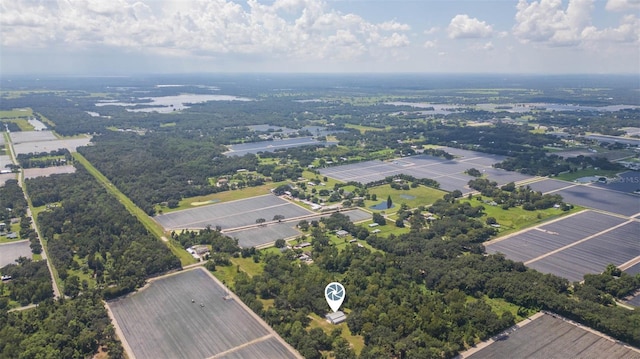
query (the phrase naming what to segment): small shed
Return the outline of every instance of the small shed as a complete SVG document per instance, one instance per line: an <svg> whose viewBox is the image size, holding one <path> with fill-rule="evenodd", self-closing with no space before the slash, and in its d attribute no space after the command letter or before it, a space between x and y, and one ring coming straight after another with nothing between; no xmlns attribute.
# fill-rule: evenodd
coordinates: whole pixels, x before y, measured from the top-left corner
<svg viewBox="0 0 640 359"><path fill-rule="evenodd" d="M337 236L340 237L344 237L349 235L349 232L345 230L338 230L336 233Z"/></svg>
<svg viewBox="0 0 640 359"><path fill-rule="evenodd" d="M344 322L347 318L345 313L341 311L337 311L337 312L327 314L325 317L326 318L328 322L335 325Z"/></svg>

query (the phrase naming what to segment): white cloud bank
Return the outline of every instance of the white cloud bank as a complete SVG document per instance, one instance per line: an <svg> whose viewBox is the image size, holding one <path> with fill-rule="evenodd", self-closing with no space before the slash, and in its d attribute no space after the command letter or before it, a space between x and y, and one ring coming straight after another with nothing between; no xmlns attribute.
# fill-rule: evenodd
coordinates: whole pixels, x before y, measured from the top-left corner
<svg viewBox="0 0 640 359"><path fill-rule="evenodd" d="M524 43L540 43L552 46L592 46L594 42L605 42L612 41L638 45L640 37L640 22L634 13L623 17L618 27L599 29L592 25L591 17L594 9L594 0L570 0L565 10L562 0L542 0L529 2L525 0L520 0L517 5L516 24L513 29L514 36ZM639 0L610 0L606 5L606 9L613 11L623 11L628 9L637 8L640 4Z"/></svg>
<svg viewBox="0 0 640 359"><path fill-rule="evenodd" d="M475 18L471 18L465 14L459 14L452 19L447 29L448 35L451 39L470 38L482 38L491 36L493 32L492 26L483 21L481 21Z"/></svg>
<svg viewBox="0 0 640 359"><path fill-rule="evenodd" d="M277 0L268 5L256 0L248 0L244 6L229 0L160 1L112 0L0 0L0 39L2 46L16 48L62 46L72 49L88 46L107 46L135 51L150 51L163 54L207 56L214 57L225 54L288 56L316 59L350 59L382 49L407 46L410 42L404 32L409 31L411 26L395 21L372 23L355 14L344 14L327 8L323 1L309 0Z"/></svg>

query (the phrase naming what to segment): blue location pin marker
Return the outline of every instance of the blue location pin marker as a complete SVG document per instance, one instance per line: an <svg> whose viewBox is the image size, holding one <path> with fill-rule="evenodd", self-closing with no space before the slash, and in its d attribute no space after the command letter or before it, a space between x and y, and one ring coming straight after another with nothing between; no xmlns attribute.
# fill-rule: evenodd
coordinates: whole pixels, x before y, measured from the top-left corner
<svg viewBox="0 0 640 359"><path fill-rule="evenodd" d="M329 305L334 312L338 311L345 298L345 290L343 285L337 282L333 282L328 284L325 288L325 297Z"/></svg>

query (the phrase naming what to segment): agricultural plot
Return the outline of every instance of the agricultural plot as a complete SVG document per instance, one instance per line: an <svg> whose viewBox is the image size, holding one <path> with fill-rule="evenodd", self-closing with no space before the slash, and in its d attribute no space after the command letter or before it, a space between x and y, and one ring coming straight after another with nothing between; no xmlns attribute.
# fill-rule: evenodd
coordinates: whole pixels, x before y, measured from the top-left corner
<svg viewBox="0 0 640 359"><path fill-rule="evenodd" d="M640 307L640 294L639 294L629 299L631 300L626 301L626 303L631 305L633 306Z"/></svg>
<svg viewBox="0 0 640 359"><path fill-rule="evenodd" d="M585 211L546 225L539 226L495 242L491 243L486 246L487 253L504 253L506 257L515 261L519 261L526 262L533 259L568 245L617 225L626 222L623 219L591 211Z"/></svg>
<svg viewBox="0 0 640 359"><path fill-rule="evenodd" d="M107 303L134 357L138 359L177 358L206 358L215 356L221 358L233 358L250 357L259 359L264 358L300 358L278 335L234 296L230 299L225 300L226 290L202 268L192 270L168 276L151 282L148 287L134 294Z"/></svg>
<svg viewBox="0 0 640 359"><path fill-rule="evenodd" d="M628 216L632 216L640 212L640 196L620 192L596 187L592 185L581 185L560 190L554 193L560 194L563 198L565 202L575 204L582 206L601 210Z"/></svg>
<svg viewBox="0 0 640 359"><path fill-rule="evenodd" d="M631 193L635 191L640 189L640 171L626 171L628 172L620 173L615 179L609 179L606 184L594 183L593 186L626 193Z"/></svg>
<svg viewBox="0 0 640 359"><path fill-rule="evenodd" d="M518 182L532 177L491 167L491 164L498 162L499 157L468 151L460 150L468 156L461 159L448 160L427 155L421 155L397 159L389 161L371 161L321 169L320 173L325 176L331 177L344 182L354 181L362 183L367 183L381 180L386 177L401 174L410 175L417 178L429 178L438 181L441 189L448 191L459 190L463 192L468 192L467 182L475 178L464 173L468 169L475 168L485 173L488 178L497 182L501 185L511 182Z"/></svg>
<svg viewBox="0 0 640 359"><path fill-rule="evenodd" d="M29 142L25 142L14 144L14 147L16 154L20 154L37 153L54 151L63 148L75 153L78 147L86 146L90 144L90 138L74 138L72 139L48 140Z"/></svg>
<svg viewBox="0 0 640 359"><path fill-rule="evenodd" d="M255 227L234 232L231 233L225 232L226 235L238 239L239 246L246 248L258 246L274 242L278 239L285 239L302 234L293 226L296 224L290 223L276 223L278 224L273 224L262 227Z"/></svg>
<svg viewBox="0 0 640 359"><path fill-rule="evenodd" d="M13 163L10 156L6 155L0 155L0 169L6 169L6 166ZM1 139L1 135L0 137Z"/></svg>
<svg viewBox="0 0 640 359"><path fill-rule="evenodd" d="M640 247L638 246L637 235L640 231L640 223L592 211L585 211L545 225L539 226L495 242L490 243L486 247L488 253L504 253L506 257L515 261L522 261L530 267L544 273L551 273L568 279L572 281L581 281L586 273L601 273L609 263L620 265L640 255Z"/></svg>
<svg viewBox="0 0 640 359"><path fill-rule="evenodd" d="M75 173L76 169L73 165L66 165L64 166L57 166L41 168L29 168L24 170L24 174L25 178L47 177L54 174L62 174Z"/></svg>
<svg viewBox="0 0 640 359"><path fill-rule="evenodd" d="M629 193L620 192L613 187L611 188L606 185L601 186L596 184L582 185L556 180L544 180L528 184L533 189L545 193L551 192L562 196L565 202L628 216L632 216L640 212L640 196ZM628 181L634 181L636 177L632 172Z"/></svg>
<svg viewBox="0 0 640 359"><path fill-rule="evenodd" d="M531 263L527 265L543 273L551 273L568 279L572 281L581 281L586 273L600 273L611 263L618 266L630 260L640 256L640 246L638 240L638 233L640 233L640 223L633 221L597 236Z"/></svg>
<svg viewBox="0 0 640 359"><path fill-rule="evenodd" d="M625 272L631 275L635 275L640 274L640 263L638 263L628 268L623 272Z"/></svg>
<svg viewBox="0 0 640 359"><path fill-rule="evenodd" d="M0 244L0 268L1 268L9 264L15 263L15 260L22 256L23 257L32 258L32 253L30 248L30 244L28 240L24 240L15 242Z"/></svg>
<svg viewBox="0 0 640 359"><path fill-rule="evenodd" d="M52 131L21 131L19 132L12 132L9 134L12 142L14 145L22 143L52 141L57 140L56 136L54 135Z"/></svg>
<svg viewBox="0 0 640 359"><path fill-rule="evenodd" d="M253 227L245 229L223 232L230 237L237 238L240 246L245 248L263 245L274 242L278 239L286 239L297 236L302 234L296 227L299 221L293 220L280 223L274 223L260 227ZM360 209L355 209L340 212L349 217L352 222L360 222L371 218L371 214ZM322 214L324 215L308 216L303 218L309 222L331 215L329 214Z"/></svg>
<svg viewBox="0 0 640 359"><path fill-rule="evenodd" d="M3 186L7 181L12 179L16 179L16 174L12 173L8 173L10 174L0 174L0 186Z"/></svg>
<svg viewBox="0 0 640 359"><path fill-rule="evenodd" d="M308 215L314 213L273 195L269 194L261 196L229 202L215 204L193 208L156 216L155 219L165 230L184 229L195 229L204 228L208 225L214 226L219 226L223 229L235 228L244 226L255 225L257 219L262 218L270 222L275 215L282 215L286 219L294 218Z"/></svg>
<svg viewBox="0 0 640 359"><path fill-rule="evenodd" d="M524 325L498 340L468 356L463 355L463 358L475 359L490 358L571 358L617 358L636 359L640 358L640 351L623 345L598 333L584 329L564 319L545 314Z"/></svg>
<svg viewBox="0 0 640 359"><path fill-rule="evenodd" d="M558 190L571 187L578 186L577 184L559 180L547 179L530 183L526 185L535 191L538 191L544 193L554 192Z"/></svg>
<svg viewBox="0 0 640 359"><path fill-rule="evenodd" d="M271 141L256 142L233 145L229 146L230 151L223 153L228 156L243 156L250 153L255 155L259 152L272 152L276 150L311 145L321 145L328 146L337 144L337 142L320 142L311 137L301 137L297 138L293 138Z"/></svg>

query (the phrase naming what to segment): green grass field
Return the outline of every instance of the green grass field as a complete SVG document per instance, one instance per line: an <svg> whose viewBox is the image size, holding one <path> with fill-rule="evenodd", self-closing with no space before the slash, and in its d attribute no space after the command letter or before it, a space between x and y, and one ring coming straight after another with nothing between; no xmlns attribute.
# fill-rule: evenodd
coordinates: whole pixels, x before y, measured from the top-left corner
<svg viewBox="0 0 640 359"><path fill-rule="evenodd" d="M400 208L401 204L405 203L411 208L416 208L420 206L427 206L432 204L438 199L442 198L446 192L425 186L421 186L407 190L398 190L391 188L391 186L387 184L369 189L369 194L374 194L378 197L376 201L365 201L365 209L373 211L384 211L388 214L397 212ZM370 207L386 201L390 194L394 207L390 209L379 210L375 210Z"/></svg>
<svg viewBox="0 0 640 359"><path fill-rule="evenodd" d="M34 130L34 127L30 124L26 118L12 118L10 119L3 119L0 121L5 122L12 122L17 124L21 131L25 131L25 132Z"/></svg>
<svg viewBox="0 0 640 359"><path fill-rule="evenodd" d="M621 171L617 170L606 170L598 169L598 170L591 168L586 168L588 169L581 170L571 173L563 173L553 178L556 179L568 181L573 181L579 178L584 177L596 176L611 177L615 177Z"/></svg>
<svg viewBox="0 0 640 359"><path fill-rule="evenodd" d="M262 195L269 194L271 189L287 182L278 182L274 183L269 183L261 186L253 187L248 187L237 190L232 190L201 196L191 197L180 200L178 207L172 208L157 206L156 209L158 212L162 209L162 213L168 213L204 205L216 203L220 203L249 198Z"/></svg>
<svg viewBox="0 0 640 359"><path fill-rule="evenodd" d="M565 212L558 208L551 208L543 210L527 211L519 207L510 208L506 211L499 206L493 206L481 202L475 198L470 201L467 199L460 199L461 203L467 202L475 207L481 205L484 207L484 214L480 219L484 221L489 217L494 217L500 226L499 231L499 236L505 235L543 222L555 218L577 212L583 210L583 208L575 205L573 209Z"/></svg>
<svg viewBox="0 0 640 359"><path fill-rule="evenodd" d="M33 116L33 112L31 108L26 108L24 109L20 109L6 110L0 111L0 119L25 118L29 116Z"/></svg>

